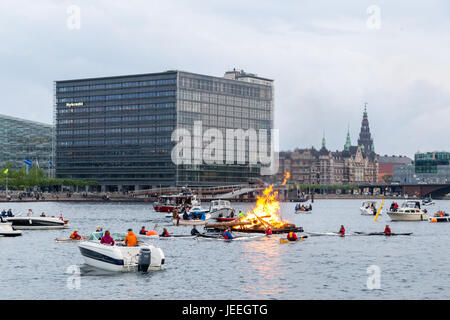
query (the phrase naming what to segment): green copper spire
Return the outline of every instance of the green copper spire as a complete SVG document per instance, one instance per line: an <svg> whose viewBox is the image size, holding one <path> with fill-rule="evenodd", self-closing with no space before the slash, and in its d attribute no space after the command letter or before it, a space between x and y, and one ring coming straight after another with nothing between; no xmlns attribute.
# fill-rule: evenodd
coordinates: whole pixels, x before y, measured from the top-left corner
<svg viewBox="0 0 450 320"><path fill-rule="evenodd" d="M351 142L349 130L349 126L348 129L347 136L346 141L346 142L344 146L344 150L348 151L350 150Z"/></svg>
<svg viewBox="0 0 450 320"><path fill-rule="evenodd" d="M326 144L325 133L323 133L322 145L323 146L321 147L326 149Z"/></svg>
<svg viewBox="0 0 450 320"><path fill-rule="evenodd" d="M375 152L374 143L372 143L371 147L371 151L374 152Z"/></svg>

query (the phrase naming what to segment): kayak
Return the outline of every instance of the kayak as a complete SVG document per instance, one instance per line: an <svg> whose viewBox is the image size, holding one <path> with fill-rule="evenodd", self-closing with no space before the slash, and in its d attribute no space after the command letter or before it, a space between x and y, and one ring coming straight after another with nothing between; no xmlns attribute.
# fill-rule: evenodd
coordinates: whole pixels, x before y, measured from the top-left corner
<svg viewBox="0 0 450 320"><path fill-rule="evenodd" d="M280 243L293 243L300 242L307 238L307 236L305 235L301 235L297 240L293 241L286 239L280 238Z"/></svg>
<svg viewBox="0 0 450 320"><path fill-rule="evenodd" d="M342 235L337 232L306 232L308 235L315 236L340 236L351 235L349 234Z"/></svg>
<svg viewBox="0 0 450 320"><path fill-rule="evenodd" d="M165 237L158 235L149 235L151 236L143 235L138 235L138 238L145 239L163 239L180 238L194 238L197 236L189 235L171 235L167 237Z"/></svg>
<svg viewBox="0 0 450 320"><path fill-rule="evenodd" d="M401 235L411 235L412 233L413 232L407 233L396 233L386 234L383 232L373 232L369 233L365 232L355 232L356 234L363 235L369 235L367 236L378 235L392 236Z"/></svg>
<svg viewBox="0 0 450 320"><path fill-rule="evenodd" d="M232 239L226 239L224 238L220 235L209 235L199 234L198 237L199 239L210 240L230 241L236 241L249 240L261 238L266 236L265 235L261 235L245 236L238 236L240 235L235 236L234 235Z"/></svg>
<svg viewBox="0 0 450 320"><path fill-rule="evenodd" d="M83 236L81 239L56 239L54 240L58 243L63 242L76 242L84 240L86 240L88 237Z"/></svg>

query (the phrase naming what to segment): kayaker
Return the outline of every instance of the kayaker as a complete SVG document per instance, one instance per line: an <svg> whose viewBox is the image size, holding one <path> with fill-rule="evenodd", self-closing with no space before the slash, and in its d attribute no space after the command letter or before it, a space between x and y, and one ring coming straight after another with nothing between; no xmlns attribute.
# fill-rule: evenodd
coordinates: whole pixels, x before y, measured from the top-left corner
<svg viewBox="0 0 450 320"><path fill-rule="evenodd" d="M298 240L298 238L296 234L294 233L296 232L289 232L287 236L287 239L290 241L294 241Z"/></svg>
<svg viewBox="0 0 450 320"><path fill-rule="evenodd" d="M225 229L225 231L223 235L224 238L227 239L231 240L233 239L233 235L231 233L228 229Z"/></svg>
<svg viewBox="0 0 450 320"><path fill-rule="evenodd" d="M390 225L386 225L384 232L384 234L388 235L392 234L391 230L389 226Z"/></svg>
<svg viewBox="0 0 450 320"><path fill-rule="evenodd" d="M165 228L163 228L163 231L161 235L159 236L164 237L170 237L170 235L167 229Z"/></svg>
<svg viewBox="0 0 450 320"><path fill-rule="evenodd" d="M267 236L272 235L272 232L271 227L268 227L266 230L266 234Z"/></svg>
<svg viewBox="0 0 450 320"><path fill-rule="evenodd" d="M137 243L137 238L135 234L133 232L131 228L129 230L128 228L128 233L124 240L124 242L127 246L131 247L136 245Z"/></svg>
<svg viewBox="0 0 450 320"><path fill-rule="evenodd" d="M143 235L147 235L145 234L149 231L145 230L145 226L142 226L141 230L140 230L139 234Z"/></svg>
<svg viewBox="0 0 450 320"><path fill-rule="evenodd" d="M197 230L195 225L194 225L191 231L191 235L195 236L196 235L200 234L201 233Z"/></svg>
<svg viewBox="0 0 450 320"><path fill-rule="evenodd" d="M345 235L345 229L343 225L342 224L338 233L341 235Z"/></svg>
<svg viewBox="0 0 450 320"><path fill-rule="evenodd" d="M101 239L101 244L109 245L113 246L115 244L114 240L110 235L110 231L106 229L105 234Z"/></svg>
<svg viewBox="0 0 450 320"><path fill-rule="evenodd" d="M78 234L78 229L75 229L71 235L70 234L70 239L75 240L81 240L82 237L80 237L82 236Z"/></svg>

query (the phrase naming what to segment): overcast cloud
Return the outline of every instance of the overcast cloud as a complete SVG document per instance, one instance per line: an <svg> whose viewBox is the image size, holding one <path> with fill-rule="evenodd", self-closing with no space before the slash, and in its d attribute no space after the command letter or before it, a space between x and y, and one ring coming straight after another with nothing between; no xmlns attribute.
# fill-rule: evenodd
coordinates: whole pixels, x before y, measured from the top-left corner
<svg viewBox="0 0 450 320"><path fill-rule="evenodd" d="M412 157L416 151L450 150L449 134L450 110L450 1L395 1L278 1L249 0L245 1L169 1L31 1L1 0L0 5L0 84L1 100L0 113L47 123L53 122L53 80L154 72L175 69L217 76L234 67L275 80L275 127L280 129L281 150L314 146L319 149L324 130L329 150L343 149L348 125L353 143L357 143L364 102L368 103L369 119L376 151L381 154L405 154ZM381 29L369 29L366 24L371 15L365 11L373 4L381 9ZM75 5L81 9L81 29L69 29L67 7Z"/></svg>

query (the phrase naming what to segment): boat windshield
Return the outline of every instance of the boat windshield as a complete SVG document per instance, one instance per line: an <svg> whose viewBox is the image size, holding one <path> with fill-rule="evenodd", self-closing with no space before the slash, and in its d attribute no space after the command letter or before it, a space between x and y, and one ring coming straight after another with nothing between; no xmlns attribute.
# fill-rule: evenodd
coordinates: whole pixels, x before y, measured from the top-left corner
<svg viewBox="0 0 450 320"><path fill-rule="evenodd" d="M101 232L95 232L91 234L87 240L90 241L100 241L103 235L103 233ZM115 241L122 241L124 240L126 235L123 233L112 233L111 236L114 240Z"/></svg>

